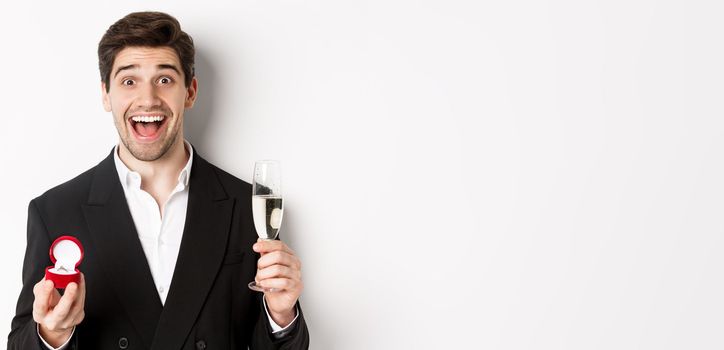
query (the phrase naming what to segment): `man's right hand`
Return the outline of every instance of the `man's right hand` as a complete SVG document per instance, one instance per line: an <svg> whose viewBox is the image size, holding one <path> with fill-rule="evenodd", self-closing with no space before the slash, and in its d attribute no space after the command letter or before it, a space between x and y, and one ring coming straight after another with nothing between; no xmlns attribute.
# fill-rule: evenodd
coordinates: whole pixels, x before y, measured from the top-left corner
<svg viewBox="0 0 724 350"><path fill-rule="evenodd" d="M84 276L81 272L80 284L70 283L66 288L63 296L55 289L52 281L43 279L34 286L33 291L34 295L33 312L33 317L35 321L39 326L39 332L42 338L50 345L56 348L63 344L71 337L74 327L80 323L84 318L85 284Z"/></svg>

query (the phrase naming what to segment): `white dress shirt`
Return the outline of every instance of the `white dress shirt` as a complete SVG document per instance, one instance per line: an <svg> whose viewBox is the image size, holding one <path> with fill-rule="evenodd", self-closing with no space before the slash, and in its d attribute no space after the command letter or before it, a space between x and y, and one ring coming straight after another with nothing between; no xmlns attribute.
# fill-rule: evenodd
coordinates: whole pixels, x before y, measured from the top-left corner
<svg viewBox="0 0 724 350"><path fill-rule="evenodd" d="M124 191L125 197L153 278L161 303L165 304L166 299L175 268L185 224L189 192L188 187L193 158L193 148L187 144L186 148L189 153L188 161L178 176L177 183L167 199L162 213L155 199L147 192L141 189L141 177L139 173L130 170L121 160L118 154L118 145L114 153L114 159L118 175Z"/></svg>
<svg viewBox="0 0 724 350"><path fill-rule="evenodd" d="M178 182L166 201L163 213L153 197L141 188L141 177L139 173L132 171L123 163L118 154L118 145L114 150L114 159L118 175L144 252L161 302L165 303L171 283L182 239L187 210L190 174L192 169L193 151L191 144L183 140L189 155L188 161L178 176ZM264 307L271 325L273 334L280 333L290 327L296 320L299 313L288 326L283 328L274 322L269 313L264 299ZM53 348L41 337L44 345L53 350L64 350L67 346L68 342L57 348Z"/></svg>

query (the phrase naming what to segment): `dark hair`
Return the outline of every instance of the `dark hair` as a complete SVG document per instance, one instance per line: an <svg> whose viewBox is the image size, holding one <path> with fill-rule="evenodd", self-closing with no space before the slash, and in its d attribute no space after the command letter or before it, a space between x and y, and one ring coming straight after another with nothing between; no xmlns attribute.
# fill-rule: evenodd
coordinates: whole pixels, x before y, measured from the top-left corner
<svg viewBox="0 0 724 350"><path fill-rule="evenodd" d="M173 17L163 12L135 12L127 15L109 27L99 43L98 48L99 68L102 82L106 84L106 92L110 86L110 76L114 61L118 52L129 46L148 47L169 47L174 49L180 60L184 75L185 87L189 86L195 74L194 69L194 59L195 51L192 38L186 33L181 30L179 22Z"/></svg>

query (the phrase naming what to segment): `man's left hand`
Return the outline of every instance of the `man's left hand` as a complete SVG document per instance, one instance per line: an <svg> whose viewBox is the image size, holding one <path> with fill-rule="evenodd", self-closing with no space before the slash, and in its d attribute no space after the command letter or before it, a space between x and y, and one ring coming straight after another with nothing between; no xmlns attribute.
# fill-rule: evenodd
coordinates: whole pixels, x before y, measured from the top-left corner
<svg viewBox="0 0 724 350"><path fill-rule="evenodd" d="M278 325L285 327L290 324L296 315L296 303L303 289L303 285L301 277L301 262L292 250L284 242L277 240L267 241L259 239L252 249L262 255L258 261L258 267L255 279L256 283L265 289L273 288L272 292L265 292L266 304L271 317Z"/></svg>

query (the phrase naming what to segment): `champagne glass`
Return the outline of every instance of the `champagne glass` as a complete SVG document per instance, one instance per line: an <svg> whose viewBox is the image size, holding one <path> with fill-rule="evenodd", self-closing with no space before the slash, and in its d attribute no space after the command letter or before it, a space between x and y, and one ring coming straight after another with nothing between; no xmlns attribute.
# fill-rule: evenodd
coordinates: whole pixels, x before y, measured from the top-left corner
<svg viewBox="0 0 724 350"><path fill-rule="evenodd" d="M262 240L274 240L277 236L282 222L283 212L283 203L281 189L281 180L280 165L278 161L272 160L260 160L255 163L253 179L252 200L252 211L255 228L258 235ZM257 285L255 281L251 281L248 285L250 289L261 292L274 292L275 288L269 288L265 289Z"/></svg>

